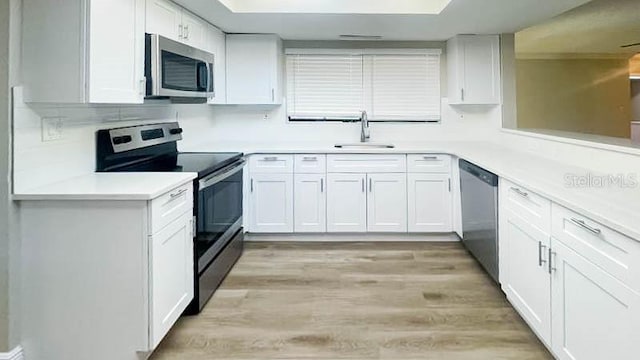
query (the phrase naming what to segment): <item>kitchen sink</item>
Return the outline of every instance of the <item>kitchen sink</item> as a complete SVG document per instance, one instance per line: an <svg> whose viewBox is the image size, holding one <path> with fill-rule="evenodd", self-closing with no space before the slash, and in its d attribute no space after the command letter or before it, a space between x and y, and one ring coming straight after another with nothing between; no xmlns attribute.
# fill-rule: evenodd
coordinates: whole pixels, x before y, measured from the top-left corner
<svg viewBox="0 0 640 360"><path fill-rule="evenodd" d="M390 144L368 143L348 143L346 144L336 144L335 146L336 148L349 149L365 149L386 148L394 148L395 146Z"/></svg>

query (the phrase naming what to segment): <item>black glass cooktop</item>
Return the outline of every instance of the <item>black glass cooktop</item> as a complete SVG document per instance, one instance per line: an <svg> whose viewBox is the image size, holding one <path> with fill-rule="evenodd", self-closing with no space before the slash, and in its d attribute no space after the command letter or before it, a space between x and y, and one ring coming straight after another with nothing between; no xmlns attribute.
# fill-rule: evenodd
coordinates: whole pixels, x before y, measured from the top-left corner
<svg viewBox="0 0 640 360"><path fill-rule="evenodd" d="M199 152L184 152L180 153L170 154L128 166L120 168L116 171L133 172L194 172L198 173L198 177L202 177L225 167L241 159L243 155L242 153L221 153Z"/></svg>

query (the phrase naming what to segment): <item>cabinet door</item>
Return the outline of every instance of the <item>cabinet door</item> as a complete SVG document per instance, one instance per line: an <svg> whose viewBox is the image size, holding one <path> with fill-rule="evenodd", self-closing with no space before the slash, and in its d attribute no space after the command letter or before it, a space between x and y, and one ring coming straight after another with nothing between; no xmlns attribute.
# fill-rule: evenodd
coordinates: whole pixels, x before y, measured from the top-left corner
<svg viewBox="0 0 640 360"><path fill-rule="evenodd" d="M552 346L555 356L562 360L637 359L640 352L640 296L609 274L593 263L587 260L557 240L552 239L553 254L551 259L554 269L552 280Z"/></svg>
<svg viewBox="0 0 640 360"><path fill-rule="evenodd" d="M183 28L182 23L182 8L170 1L166 0L147 0L146 15L146 32L152 34L158 34L176 41L182 41Z"/></svg>
<svg viewBox="0 0 640 360"><path fill-rule="evenodd" d="M449 174L442 174L410 173L408 176L408 187L407 191L409 204L408 209L408 232L448 232L452 231L452 203L451 178Z"/></svg>
<svg viewBox="0 0 640 360"><path fill-rule="evenodd" d="M258 233L288 233L293 232L294 227L293 218L293 174L252 174L250 181L251 209L251 231Z"/></svg>
<svg viewBox="0 0 640 360"><path fill-rule="evenodd" d="M403 173L390 173L386 174L367 174L368 186L367 215L367 230L370 232L407 232L407 176Z"/></svg>
<svg viewBox="0 0 640 360"><path fill-rule="evenodd" d="M509 300L530 326L548 346L551 342L551 279L548 269L548 251L550 243L550 236L526 222L509 210L501 209L500 238L500 283Z"/></svg>
<svg viewBox="0 0 640 360"><path fill-rule="evenodd" d="M296 174L294 186L294 208L295 232L326 232L326 186L324 174Z"/></svg>
<svg viewBox="0 0 640 360"><path fill-rule="evenodd" d="M466 36L462 38L462 60L460 64L462 66L461 73L463 74L462 81L462 102L472 104L496 104L500 102L500 80L499 37L491 35L489 36Z"/></svg>
<svg viewBox="0 0 640 360"><path fill-rule="evenodd" d="M90 7L89 50L89 103L142 103L144 99L143 87L144 83L144 48L145 0L130 1L126 0L111 1L107 0L93 0Z"/></svg>
<svg viewBox="0 0 640 360"><path fill-rule="evenodd" d="M155 348L177 320L194 296L193 280L194 278L193 255L192 213L188 212L155 234L150 237L151 241L150 247L151 267L149 276L151 286L150 313L151 348Z"/></svg>
<svg viewBox="0 0 640 360"><path fill-rule="evenodd" d="M366 174L338 174L332 173L327 175L327 232L365 232L367 228L367 209L366 178Z"/></svg>
<svg viewBox="0 0 640 360"><path fill-rule="evenodd" d="M199 49L206 50L207 44L206 45L208 27L208 23L197 16L183 9L182 12L181 22L182 26L182 42Z"/></svg>
<svg viewBox="0 0 640 360"><path fill-rule="evenodd" d="M214 53L214 94L208 101L209 104L226 104L226 38L224 33L220 30L212 25L209 25L207 33L208 37L206 41L207 51Z"/></svg>
<svg viewBox="0 0 640 360"><path fill-rule="evenodd" d="M278 86L280 47L280 42L277 37L270 35L234 35L227 35L226 44L227 66L226 70L227 80L227 103L232 104L281 104Z"/></svg>

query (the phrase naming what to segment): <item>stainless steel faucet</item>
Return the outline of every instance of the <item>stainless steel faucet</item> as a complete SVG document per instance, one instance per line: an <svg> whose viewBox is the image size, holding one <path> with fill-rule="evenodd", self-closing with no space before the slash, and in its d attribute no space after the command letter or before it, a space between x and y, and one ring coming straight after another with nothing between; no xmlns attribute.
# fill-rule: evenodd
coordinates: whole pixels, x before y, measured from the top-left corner
<svg viewBox="0 0 640 360"><path fill-rule="evenodd" d="M361 143L368 142L370 138L370 132L368 119L366 111L362 111L361 116Z"/></svg>

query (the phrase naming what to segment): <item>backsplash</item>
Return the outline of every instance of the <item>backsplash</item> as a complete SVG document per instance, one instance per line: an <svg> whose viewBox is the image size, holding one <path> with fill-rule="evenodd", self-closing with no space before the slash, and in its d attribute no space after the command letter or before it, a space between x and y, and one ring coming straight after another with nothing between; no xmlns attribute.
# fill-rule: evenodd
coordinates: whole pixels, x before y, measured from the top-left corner
<svg viewBox="0 0 640 360"><path fill-rule="evenodd" d="M208 116L208 106L196 106L191 109L182 110L186 105L175 105L164 102L130 106L96 105L23 104L21 87L15 87L13 94L13 107L14 159L13 164L14 192L17 192L70 178L87 174L95 171L95 134L98 129L171 121L175 121L179 114L187 113L191 116ZM58 140L43 141L42 118L60 118L62 123L62 135Z"/></svg>
<svg viewBox="0 0 640 360"><path fill-rule="evenodd" d="M288 123L286 116L286 106L253 106L172 104L165 101L149 102L142 105L79 105L57 104L25 104L22 99L22 88L17 86L14 90L13 120L14 142L14 191L17 192L82 175L95 171L95 132L99 129L171 121L179 121L184 130L184 139L178 143L179 151L241 151L246 144L291 143L305 142L330 144L338 142L359 142L360 123ZM371 123L372 142L417 142L436 141L489 140L497 138L501 121L501 106L467 109L463 112L448 105L443 98L441 124L411 123ZM43 118L59 118L62 123L62 134L59 139L43 141Z"/></svg>

